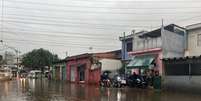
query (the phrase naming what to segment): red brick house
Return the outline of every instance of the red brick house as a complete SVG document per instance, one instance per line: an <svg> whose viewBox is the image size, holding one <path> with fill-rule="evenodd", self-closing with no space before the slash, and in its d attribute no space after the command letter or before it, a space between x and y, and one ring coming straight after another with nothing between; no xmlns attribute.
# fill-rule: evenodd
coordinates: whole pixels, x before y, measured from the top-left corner
<svg viewBox="0 0 201 101"><path fill-rule="evenodd" d="M67 58L67 64L66 62L67 72L67 81L73 82L76 83L96 84L98 84L100 80L101 71L103 70L101 61L100 60L104 59L108 59L112 60L113 59L121 61L120 60L120 55L118 53L122 52L119 50L117 51L108 52L102 53L93 53L89 54L89 53L73 56Z"/></svg>

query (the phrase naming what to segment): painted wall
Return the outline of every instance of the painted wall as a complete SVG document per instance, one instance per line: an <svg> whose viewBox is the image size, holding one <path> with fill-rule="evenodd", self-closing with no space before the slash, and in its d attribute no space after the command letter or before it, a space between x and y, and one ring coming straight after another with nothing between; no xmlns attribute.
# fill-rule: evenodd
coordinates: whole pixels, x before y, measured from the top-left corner
<svg viewBox="0 0 201 101"><path fill-rule="evenodd" d="M52 79L57 80L66 80L66 64L64 63L57 63L59 64L54 64L52 67Z"/></svg>
<svg viewBox="0 0 201 101"><path fill-rule="evenodd" d="M148 49L156 48L160 48L162 44L162 42L161 37L151 38L139 38L139 35L135 35L137 36L134 36L133 45L133 51L138 51Z"/></svg>
<svg viewBox="0 0 201 101"><path fill-rule="evenodd" d="M185 36L180 34L175 33L165 30L162 33L162 44L163 58L171 58L178 57L182 57L184 56L185 48Z"/></svg>
<svg viewBox="0 0 201 101"><path fill-rule="evenodd" d="M133 43L133 39L132 38L130 38L128 39L124 40L126 41L122 41L122 47L121 51L122 55L120 56L122 56L122 60L128 60L129 59L129 55L128 52L130 51L127 51L127 43Z"/></svg>
<svg viewBox="0 0 201 101"><path fill-rule="evenodd" d="M154 67L154 70L159 71L160 75L163 75L164 74L162 62L162 54L163 56L162 51L159 47L157 50L153 50L149 49L141 51L139 51L129 54L133 57L143 55L153 55L157 57L155 59L156 67Z"/></svg>
<svg viewBox="0 0 201 101"><path fill-rule="evenodd" d="M92 84L99 84L101 72L101 68L97 68L93 70L90 70L89 83Z"/></svg>
<svg viewBox="0 0 201 101"><path fill-rule="evenodd" d="M102 65L101 69L103 70L101 71L108 70L117 70L121 68L122 64L120 60L110 59L101 59L100 61Z"/></svg>
<svg viewBox="0 0 201 101"><path fill-rule="evenodd" d="M67 67L66 72L67 70L67 74L66 77L67 75L67 80L71 82L79 83L79 80L78 67L80 64L85 64L86 65L85 70L85 81L84 79L85 83L88 83L89 82L89 78L90 72L89 72L91 65L91 63L89 59L87 57L86 59L82 59L76 60L68 61L66 65ZM73 75L75 76L74 80L72 80L71 73L75 73ZM73 68L73 72L71 71Z"/></svg>
<svg viewBox="0 0 201 101"><path fill-rule="evenodd" d="M201 83L201 76L165 76L163 80L164 81L163 84L164 88L167 89L175 90L175 89L177 90L196 91L196 90L201 92L201 85L200 87Z"/></svg>
<svg viewBox="0 0 201 101"><path fill-rule="evenodd" d="M198 35L201 34L201 28L200 28L193 30L189 30L188 33L187 37L188 35L188 48L186 49L188 49L186 54L184 55L187 56L197 56L201 55L201 44L200 47L197 43L198 39Z"/></svg>

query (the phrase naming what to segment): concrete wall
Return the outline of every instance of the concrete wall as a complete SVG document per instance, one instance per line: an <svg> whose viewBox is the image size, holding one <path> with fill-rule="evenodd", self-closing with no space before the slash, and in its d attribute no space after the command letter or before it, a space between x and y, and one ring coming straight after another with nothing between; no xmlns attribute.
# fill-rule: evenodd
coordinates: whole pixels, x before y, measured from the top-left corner
<svg viewBox="0 0 201 101"><path fill-rule="evenodd" d="M66 72L67 70L67 72L66 76L68 81L79 83L78 67L79 65L84 64L86 65L85 70L85 83L88 83L89 81L89 76L90 76L89 72L91 65L91 63L89 59L87 58L82 58L84 59L74 60L68 61L66 65L67 67ZM70 80L72 79L71 76L72 76L71 73L75 73L73 75L75 76L75 80ZM71 72L71 69L73 69L73 72Z"/></svg>
<svg viewBox="0 0 201 101"><path fill-rule="evenodd" d="M117 70L121 68L122 64L120 60L110 59L101 59L100 61L102 64L102 71L107 70Z"/></svg>
<svg viewBox="0 0 201 101"><path fill-rule="evenodd" d="M118 72L118 71L122 66L122 64L120 60L110 59L101 59L100 61L102 64L101 71L103 71L108 70L112 72L111 75L111 76Z"/></svg>
<svg viewBox="0 0 201 101"><path fill-rule="evenodd" d="M163 58L169 58L178 57L182 57L184 56L185 48L185 36L180 34L178 34L165 30L162 33L162 44Z"/></svg>
<svg viewBox="0 0 201 101"><path fill-rule="evenodd" d="M162 44L162 42L161 37L151 38L139 38L137 34L134 38L133 43L133 51L137 51L147 49L156 48L160 48Z"/></svg>
<svg viewBox="0 0 201 101"><path fill-rule="evenodd" d="M163 81L163 83L162 83L165 89L168 89L175 90L173 89L177 90L181 90L190 91L188 90L195 91L200 91L201 93L201 76L164 76Z"/></svg>
<svg viewBox="0 0 201 101"><path fill-rule="evenodd" d="M184 55L189 56L197 56L201 55L201 44L199 47L197 43L198 38L198 34L201 34L201 28L200 28L193 30L189 30L188 33L188 49L186 54Z"/></svg>

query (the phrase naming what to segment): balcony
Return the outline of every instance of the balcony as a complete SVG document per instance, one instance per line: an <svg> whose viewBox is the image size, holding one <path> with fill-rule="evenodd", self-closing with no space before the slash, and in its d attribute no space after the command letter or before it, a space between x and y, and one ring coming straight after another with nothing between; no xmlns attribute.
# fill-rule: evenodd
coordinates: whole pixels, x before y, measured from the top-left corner
<svg viewBox="0 0 201 101"><path fill-rule="evenodd" d="M157 48L161 48L162 46L162 38L161 37L147 38L142 38L136 37L133 41L133 51L140 51L150 49Z"/></svg>

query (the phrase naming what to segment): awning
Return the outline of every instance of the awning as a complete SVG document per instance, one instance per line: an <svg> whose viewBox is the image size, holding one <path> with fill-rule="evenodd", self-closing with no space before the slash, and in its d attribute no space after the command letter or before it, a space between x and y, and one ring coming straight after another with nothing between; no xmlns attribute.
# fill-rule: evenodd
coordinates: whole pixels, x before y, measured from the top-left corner
<svg viewBox="0 0 201 101"><path fill-rule="evenodd" d="M144 55L142 56L135 56L129 63L126 68L128 69L139 68L149 68L152 64L155 58L155 56L151 55Z"/></svg>

